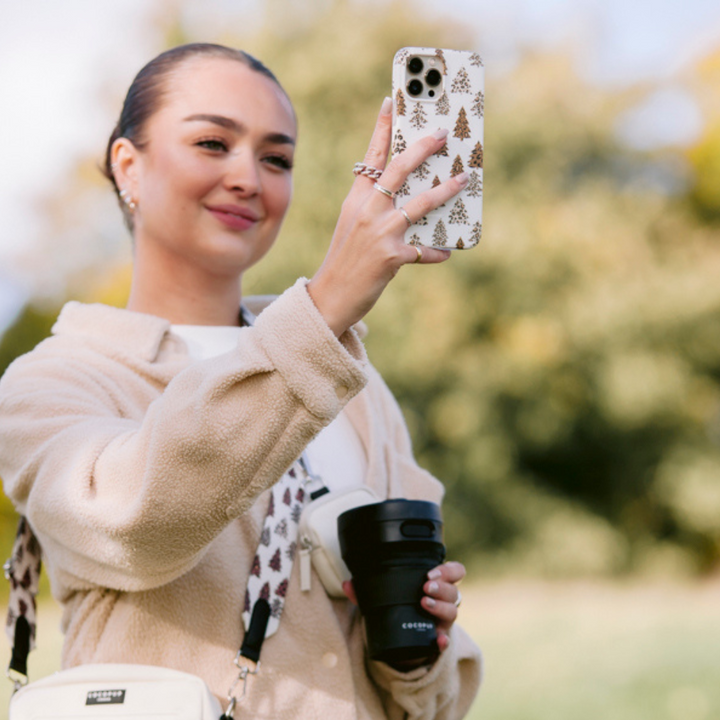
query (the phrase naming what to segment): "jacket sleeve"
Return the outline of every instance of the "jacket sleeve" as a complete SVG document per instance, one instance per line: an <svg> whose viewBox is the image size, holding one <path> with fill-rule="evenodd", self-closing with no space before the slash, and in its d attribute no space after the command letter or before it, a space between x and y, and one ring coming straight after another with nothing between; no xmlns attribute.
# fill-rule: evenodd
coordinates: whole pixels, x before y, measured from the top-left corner
<svg viewBox="0 0 720 720"><path fill-rule="evenodd" d="M431 667L418 669L407 673L396 671L384 663L369 661L369 672L384 697L384 705L389 720L458 720L466 715L479 689L481 678L481 657L479 649L462 628L455 624L451 632L450 644Z"/></svg>
<svg viewBox="0 0 720 720"><path fill-rule="evenodd" d="M69 339L52 338L11 366L0 383L0 472L7 492L20 512L27 516L53 566L62 570L64 583L79 588L99 586L134 592L160 586L185 573L199 560L208 544L286 471L312 437L366 384L364 349L352 330L338 342L313 304L301 280L265 310L234 351L178 371L145 412L121 413L116 396L124 385L141 394L148 381L138 390L138 372L129 359L110 358L88 344L68 348Z"/></svg>
<svg viewBox="0 0 720 720"><path fill-rule="evenodd" d="M458 720L466 715L479 689L482 672L482 658L479 648L457 623L452 628L449 645L432 666L405 673L397 671L384 663L367 659L368 673L380 690L388 720ZM443 485L428 472L418 466L413 457L410 437L400 409L390 391L375 371L371 369L371 380L366 392L375 394L377 405L385 409L384 419L394 451L389 470L389 491L392 496L430 500L440 504L443 494Z"/></svg>

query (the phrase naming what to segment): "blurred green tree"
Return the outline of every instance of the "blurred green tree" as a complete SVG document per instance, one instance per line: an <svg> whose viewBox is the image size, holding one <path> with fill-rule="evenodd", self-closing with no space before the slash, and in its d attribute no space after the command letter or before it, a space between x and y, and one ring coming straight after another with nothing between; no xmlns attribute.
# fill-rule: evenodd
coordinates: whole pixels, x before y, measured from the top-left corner
<svg viewBox="0 0 720 720"><path fill-rule="evenodd" d="M698 140L687 153L694 175L689 195L692 208L703 221L715 224L720 223L720 91L720 50L710 54L698 64L693 80L696 94L705 114L706 122L705 129Z"/></svg>

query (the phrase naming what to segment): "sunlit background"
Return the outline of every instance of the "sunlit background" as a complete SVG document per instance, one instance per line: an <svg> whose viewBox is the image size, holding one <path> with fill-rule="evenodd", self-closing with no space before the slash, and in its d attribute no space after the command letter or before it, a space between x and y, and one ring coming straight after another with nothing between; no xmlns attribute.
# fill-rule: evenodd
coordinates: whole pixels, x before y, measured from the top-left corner
<svg viewBox="0 0 720 720"><path fill-rule="evenodd" d="M402 403L420 461L446 482L446 539L451 553L471 568L461 618L486 653L486 681L471 717L516 720L545 718L709 720L720 716L717 656L720 649L720 243L720 4L706 0L455 0L403 2L391 0L203 0L35 0L0 2L0 370L47 335L60 307L69 298L123 305L127 294L131 249L115 200L97 169L127 87L143 63L168 46L193 40L239 45L264 60L278 75L296 104L300 125L295 202L277 246L247 282L251 292L280 292L299 275L311 276L323 256L355 162L362 157L379 106L389 89L392 54L406 44L472 49L484 56L486 76L485 205L483 244L438 268L404 270L369 317L368 352ZM58 667L58 616L46 590L34 677ZM2 549L8 553L16 518L7 500L0 507Z"/></svg>

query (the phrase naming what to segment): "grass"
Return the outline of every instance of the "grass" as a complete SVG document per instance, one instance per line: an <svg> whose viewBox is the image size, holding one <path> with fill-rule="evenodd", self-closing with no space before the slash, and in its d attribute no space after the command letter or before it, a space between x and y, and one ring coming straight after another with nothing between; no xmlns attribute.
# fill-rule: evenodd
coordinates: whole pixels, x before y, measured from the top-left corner
<svg viewBox="0 0 720 720"><path fill-rule="evenodd" d="M484 685L468 717L472 720L673 720L714 720L720 717L719 651L720 647L720 582L689 584L622 584L603 582L568 582L556 583L505 581L497 583L464 585L461 622L483 649L485 668ZM46 601L40 606L39 649L31 655L30 672L34 680L58 669L61 638L59 631L60 613L53 603ZM0 686L0 707L6 708L10 693L9 682ZM0 660L7 664L8 650Z"/></svg>
<svg viewBox="0 0 720 720"><path fill-rule="evenodd" d="M720 645L720 583L684 585L671 584L627 585L604 583L512 583L472 587L465 591L461 622L482 647L485 659L485 682L469 716L472 720L609 720L714 720L720 716L720 688L718 668Z"/></svg>

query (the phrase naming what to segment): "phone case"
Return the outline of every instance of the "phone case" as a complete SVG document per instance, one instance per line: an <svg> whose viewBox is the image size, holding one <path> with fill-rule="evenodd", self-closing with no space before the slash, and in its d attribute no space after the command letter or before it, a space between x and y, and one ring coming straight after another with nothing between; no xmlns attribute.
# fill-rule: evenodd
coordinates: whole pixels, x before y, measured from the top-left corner
<svg viewBox="0 0 720 720"><path fill-rule="evenodd" d="M411 173L396 195L395 206L402 207L417 195L464 171L470 175L468 186L456 196L409 227L404 238L411 244L452 249L466 249L478 245L482 232L483 163L484 97L484 66L481 57L474 52L432 48L406 47L396 53L393 65L393 110L392 155L399 154L417 139L426 136L439 128L447 128L449 132L445 146ZM426 82L433 68L443 76L440 85L425 88L422 96L413 96L410 92L413 78ZM414 76L410 70L412 61L419 56L423 63L423 70Z"/></svg>

